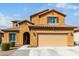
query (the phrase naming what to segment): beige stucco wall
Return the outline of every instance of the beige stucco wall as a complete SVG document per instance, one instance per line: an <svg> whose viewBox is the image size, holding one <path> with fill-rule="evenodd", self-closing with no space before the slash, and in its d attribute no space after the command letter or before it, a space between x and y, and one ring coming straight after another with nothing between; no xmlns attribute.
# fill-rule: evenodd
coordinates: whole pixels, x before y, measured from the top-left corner
<svg viewBox="0 0 79 59"><path fill-rule="evenodd" d="M52 12L48 13L44 15L39 18L40 20L40 24L47 24L48 22L48 17L57 17L59 23L55 23L61 25L65 24L64 23L64 16L61 15L55 12Z"/></svg>
<svg viewBox="0 0 79 59"><path fill-rule="evenodd" d="M35 17L31 17L31 22L35 24L39 24L40 22L39 16L37 14Z"/></svg>
<svg viewBox="0 0 79 59"><path fill-rule="evenodd" d="M18 39L20 39L19 34L19 32L16 32L16 41L15 46L21 46L19 44L20 40Z"/></svg>
<svg viewBox="0 0 79 59"><path fill-rule="evenodd" d="M4 32L3 38L2 39L2 43L9 43L9 34L8 36L9 33L8 32Z"/></svg>
<svg viewBox="0 0 79 59"><path fill-rule="evenodd" d="M37 34L34 32L30 32L30 37L31 35L30 40L30 47L37 47L38 40L37 39Z"/></svg>

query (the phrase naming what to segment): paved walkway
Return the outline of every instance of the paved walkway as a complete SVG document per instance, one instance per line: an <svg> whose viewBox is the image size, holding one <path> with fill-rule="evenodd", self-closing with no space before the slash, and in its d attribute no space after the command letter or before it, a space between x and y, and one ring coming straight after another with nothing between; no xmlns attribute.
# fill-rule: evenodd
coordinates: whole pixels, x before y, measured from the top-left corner
<svg viewBox="0 0 79 59"><path fill-rule="evenodd" d="M28 48L26 44L25 46L23 46L15 51L12 55L11 53L11 56L79 56L79 46L69 47L42 47L32 48Z"/></svg>

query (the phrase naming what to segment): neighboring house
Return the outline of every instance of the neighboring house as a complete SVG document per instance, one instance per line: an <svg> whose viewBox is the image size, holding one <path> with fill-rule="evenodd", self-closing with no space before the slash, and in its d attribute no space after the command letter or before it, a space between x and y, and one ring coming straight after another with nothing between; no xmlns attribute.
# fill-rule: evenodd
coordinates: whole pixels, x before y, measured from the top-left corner
<svg viewBox="0 0 79 59"><path fill-rule="evenodd" d="M75 30L74 28L74 40L78 45L79 43L79 28L78 26Z"/></svg>
<svg viewBox="0 0 79 59"><path fill-rule="evenodd" d="M42 47L48 46L48 47L52 46L50 47L57 46L73 46L74 44L74 40L73 36L74 28L76 27L70 26L65 24L65 19L66 15L60 12L55 10L50 10L48 9L37 13L30 16L30 21L26 20L20 21L16 20L12 21L13 27L14 28L3 29L4 33L3 41L1 42L5 43L9 43L10 41L14 41L16 44L16 46L27 45L31 46L32 47L39 47L37 46L41 47L44 46Z"/></svg>

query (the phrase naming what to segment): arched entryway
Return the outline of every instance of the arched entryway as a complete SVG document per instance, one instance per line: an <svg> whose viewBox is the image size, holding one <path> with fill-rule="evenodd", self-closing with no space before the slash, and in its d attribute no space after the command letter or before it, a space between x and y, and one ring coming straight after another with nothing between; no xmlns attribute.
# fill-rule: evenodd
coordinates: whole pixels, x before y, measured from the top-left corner
<svg viewBox="0 0 79 59"><path fill-rule="evenodd" d="M30 44L30 36L29 32L25 32L23 35L23 44L25 45L26 44Z"/></svg>

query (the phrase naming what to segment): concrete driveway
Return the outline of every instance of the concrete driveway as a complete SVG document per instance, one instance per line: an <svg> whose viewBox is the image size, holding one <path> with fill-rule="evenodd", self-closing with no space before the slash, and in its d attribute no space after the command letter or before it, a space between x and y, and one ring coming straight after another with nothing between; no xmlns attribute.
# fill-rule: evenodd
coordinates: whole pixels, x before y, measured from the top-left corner
<svg viewBox="0 0 79 59"><path fill-rule="evenodd" d="M42 47L32 48L28 48L26 44L25 46L23 46L15 51L11 56L79 56L79 46L69 47Z"/></svg>

